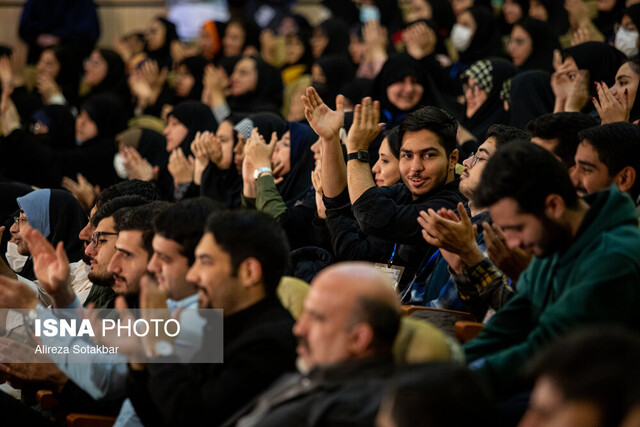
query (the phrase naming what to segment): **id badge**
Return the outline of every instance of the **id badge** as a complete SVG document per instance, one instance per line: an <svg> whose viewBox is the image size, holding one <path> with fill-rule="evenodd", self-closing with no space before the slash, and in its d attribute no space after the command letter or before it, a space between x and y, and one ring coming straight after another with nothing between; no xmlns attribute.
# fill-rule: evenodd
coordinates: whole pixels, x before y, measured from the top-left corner
<svg viewBox="0 0 640 427"><path fill-rule="evenodd" d="M404 271L405 267L393 265L389 266L383 263L375 263L375 267L381 272L386 275L388 275L391 280L394 291L397 289Z"/></svg>

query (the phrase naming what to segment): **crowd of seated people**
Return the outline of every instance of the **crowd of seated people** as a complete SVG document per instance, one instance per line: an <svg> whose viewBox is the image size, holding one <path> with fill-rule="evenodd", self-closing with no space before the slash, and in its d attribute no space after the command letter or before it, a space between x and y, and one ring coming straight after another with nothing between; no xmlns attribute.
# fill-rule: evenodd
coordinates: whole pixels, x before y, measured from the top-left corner
<svg viewBox="0 0 640 427"><path fill-rule="evenodd" d="M427 426L515 425L640 427L640 171L640 0L329 0L306 2L268 0L168 2L168 16L150 16L146 27L120 36L110 44L99 44L100 24L91 0L73 5L27 0L14 42L0 48L0 341L2 349L104 343L77 336L40 336L39 321L95 319L96 308L121 317L130 309L164 309L184 327L177 339L142 340L116 354L91 354L83 364L61 354L48 354L44 364L0 356L0 405L2 425L56 426L81 418L96 425L139 426L205 425L244 426ZM210 339L219 323L196 309L222 309L220 342ZM28 45L27 62L19 63L20 39Z"/></svg>

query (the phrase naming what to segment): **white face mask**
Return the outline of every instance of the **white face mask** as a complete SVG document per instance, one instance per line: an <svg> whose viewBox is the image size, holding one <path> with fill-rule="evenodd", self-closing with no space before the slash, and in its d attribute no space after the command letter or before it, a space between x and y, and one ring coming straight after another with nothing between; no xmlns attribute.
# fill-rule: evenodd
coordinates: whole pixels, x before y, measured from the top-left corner
<svg viewBox="0 0 640 427"><path fill-rule="evenodd" d="M8 264L13 271L18 273L21 272L29 256L25 256L18 253L17 246L14 242L7 242L7 251L5 255Z"/></svg>
<svg viewBox="0 0 640 427"><path fill-rule="evenodd" d="M380 21L380 12L378 8L374 6L364 5L360 7L360 18L361 24L372 20Z"/></svg>
<svg viewBox="0 0 640 427"><path fill-rule="evenodd" d="M113 165L116 172L119 178L124 179L128 179L128 177L126 169L124 165L124 158L120 153L116 153L113 160Z"/></svg>
<svg viewBox="0 0 640 427"><path fill-rule="evenodd" d="M472 30L466 27L456 23L453 26L450 38L452 43L459 52L463 52L468 49L472 41Z"/></svg>
<svg viewBox="0 0 640 427"><path fill-rule="evenodd" d="M638 53L637 41L640 34L636 31L629 31L623 28L619 28L616 34L615 39L615 46L618 50L622 52L628 57L636 56Z"/></svg>

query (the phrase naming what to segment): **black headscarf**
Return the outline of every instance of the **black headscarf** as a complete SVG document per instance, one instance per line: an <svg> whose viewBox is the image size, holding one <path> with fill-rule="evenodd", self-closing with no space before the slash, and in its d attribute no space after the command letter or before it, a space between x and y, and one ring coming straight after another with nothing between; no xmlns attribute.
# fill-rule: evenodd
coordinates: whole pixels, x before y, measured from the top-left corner
<svg viewBox="0 0 640 427"><path fill-rule="evenodd" d="M471 118L466 118L462 121L462 125L474 135L478 141L483 141L490 126L494 124L504 124L508 123L508 116L503 107L500 95L504 81L514 76L516 72L515 67L509 62L500 58L491 58L475 62L463 75L465 78L472 77L487 91L487 99L474 114ZM490 81L489 87L481 82L483 80L488 83Z"/></svg>
<svg viewBox="0 0 640 427"><path fill-rule="evenodd" d="M83 104L81 109L85 111L96 124L98 131L98 136L112 138L117 134L126 128L126 116L119 101L115 96L107 94L100 94L88 98Z"/></svg>
<svg viewBox="0 0 640 427"><path fill-rule="evenodd" d="M509 113L510 120L509 125L522 129L526 129L527 123L531 120L541 115L553 112L554 102L555 98L550 83L550 74L546 72L537 70L521 72L512 78L511 85L511 99Z"/></svg>
<svg viewBox="0 0 640 427"><path fill-rule="evenodd" d="M80 78L80 63L77 57L71 49L65 46L55 46L44 50L50 50L56 58L60 66L58 74L55 79L56 83L59 85L66 100L72 105L76 103L78 99L78 90Z"/></svg>
<svg viewBox="0 0 640 427"><path fill-rule="evenodd" d="M429 0L432 10L432 21L436 24L437 28L436 32L439 39L443 40L449 37L451 29L456 20L450 2L447 0Z"/></svg>
<svg viewBox="0 0 640 427"><path fill-rule="evenodd" d="M548 18L548 22L553 29L557 36L565 35L569 28L569 23L567 11L564 7L564 2L556 0L538 0L546 9Z"/></svg>
<svg viewBox="0 0 640 427"><path fill-rule="evenodd" d="M602 42L587 42L565 49L563 55L565 59L569 57L573 58L579 70L589 70L589 88L591 97L597 96L595 82L605 82L610 88L615 82L615 77L617 72L620 67L626 60L625 55L612 46ZM587 105L593 107L589 101Z"/></svg>
<svg viewBox="0 0 640 427"><path fill-rule="evenodd" d="M270 142L272 133L276 132L278 139L281 139L284 134L287 130L287 123L279 116L273 113L266 112L264 113L259 113L248 116L248 118L258 130L259 134L264 137L265 141Z"/></svg>
<svg viewBox="0 0 640 427"><path fill-rule="evenodd" d="M553 72L553 55L554 49L559 49L560 47L557 37L548 23L529 17L527 17L516 24L524 29L532 39L533 47L531 54L524 64L519 68L522 70L541 70L549 72Z"/></svg>
<svg viewBox="0 0 640 427"><path fill-rule="evenodd" d="M87 217L75 197L65 190L55 190L43 189L28 194L17 200L27 215L27 219L31 216L39 216L43 214L49 217L43 219L48 222L48 231L47 240L55 247L59 242L63 242L65 251L70 261L74 262L80 260L84 251L83 242L79 239L78 234L85 226L87 222ZM33 262L30 256L20 274L24 277L31 280L36 279L33 270ZM40 196L49 191L48 206L38 204L44 202L47 198ZM25 198L31 199L38 202L34 203L26 202ZM28 213L26 208L27 204L30 208Z"/></svg>
<svg viewBox="0 0 640 427"><path fill-rule="evenodd" d="M97 50L107 64L107 74L103 80L97 85L91 88L88 94L83 97L84 99L97 94L111 94L118 98L124 108L128 109L131 102L131 94L128 87L126 79L124 62L118 53L112 50L102 48Z"/></svg>
<svg viewBox="0 0 640 427"><path fill-rule="evenodd" d="M153 130L144 128L131 128L117 135L116 140L119 146L129 146L135 148L140 154L144 158L153 166L162 166L167 163L169 155L166 150L166 138L161 134Z"/></svg>
<svg viewBox="0 0 640 427"><path fill-rule="evenodd" d="M423 70L419 63L408 54L398 53L390 56L385 63L372 85L372 97L376 100L380 101L381 107L381 120L386 123L387 128L391 128L400 122L410 112L416 110L425 105L429 105L443 108L444 104L437 90L433 84L430 78ZM402 80L408 76L414 77L419 84L423 86L424 90L422 98L411 110L404 111L392 104L387 95L387 88L391 85Z"/></svg>
<svg viewBox="0 0 640 427"><path fill-rule="evenodd" d="M179 66L183 64L194 78L194 85L190 92L186 97L177 99L177 101L192 100L200 100L202 96L203 86L203 80L205 68L209 63L207 59L199 55L197 56L187 57L180 62Z"/></svg>
<svg viewBox="0 0 640 427"><path fill-rule="evenodd" d="M60 152L61 159L57 160L61 167L62 176L68 176L74 178L78 172L83 174L88 181L103 188L114 183L118 180L113 164L113 158L116 152L115 136L126 128L126 115L119 101L115 96L108 94L101 94L90 97L83 103L82 108L96 124L98 132L97 136L82 143L82 146Z"/></svg>
<svg viewBox="0 0 640 427"><path fill-rule="evenodd" d="M629 120L632 123L640 118L640 89L636 93L635 98L633 104L631 108ZM632 71L640 76L640 57L636 56L627 61Z"/></svg>
<svg viewBox="0 0 640 427"><path fill-rule="evenodd" d="M304 51L301 57L294 63L290 64L286 64L282 67L285 68L289 66L301 64L307 67L305 73L309 73L314 60L310 42L312 34L312 28L306 19L299 15L293 15L292 17L295 21L298 27L297 31L293 36L297 37L303 46Z"/></svg>
<svg viewBox="0 0 640 427"><path fill-rule="evenodd" d="M640 29L640 4L635 4L625 9L623 14L628 16L633 22L636 27Z"/></svg>
<svg viewBox="0 0 640 427"><path fill-rule="evenodd" d="M500 41L497 35L495 22L492 11L485 7L476 5L468 9L472 16L476 24L476 31L468 48L463 52L459 52L459 60L467 63L471 63L483 58L496 55L501 51L500 46Z"/></svg>
<svg viewBox="0 0 640 427"><path fill-rule="evenodd" d="M200 195L211 198L216 201L221 202L230 209L238 208L241 204L241 195L243 186L242 177L238 172L233 161L235 155L232 151L232 157L230 167L223 170L218 168L215 163L210 162L202 175L202 181L200 187ZM233 114L225 119L234 126L243 118ZM237 133L233 130L233 145L237 144Z"/></svg>
<svg viewBox="0 0 640 427"><path fill-rule="evenodd" d="M212 112L210 107L198 101L186 101L177 105L168 115L174 117L179 121L188 129L188 133L181 143L180 146L186 156L190 156L191 152L190 146L197 132L202 132L207 131L215 133L217 129L218 124Z"/></svg>
<svg viewBox="0 0 640 427"><path fill-rule="evenodd" d="M257 85L255 90L244 95L227 97L227 101L232 111L240 113L247 113L265 111L279 113L282 102L283 92L283 86L280 71L263 60L253 56L246 56L241 59L249 58L255 62L258 78Z"/></svg>
<svg viewBox="0 0 640 427"><path fill-rule="evenodd" d="M314 168L314 157L310 147L318 138L314 131L307 125L293 122L288 123L290 134L290 171L284 175L283 180L277 187L285 203L289 203L294 202L305 194L311 185L311 172Z"/></svg>
<svg viewBox="0 0 640 427"><path fill-rule="evenodd" d="M58 105L48 105L33 114L32 119L34 123L39 121L45 124L49 129L48 134L36 137L52 148L56 149L67 148L71 148L75 147L75 120L68 106Z"/></svg>
<svg viewBox="0 0 640 427"><path fill-rule="evenodd" d="M124 62L118 53L110 49L100 48L102 49L97 49L101 56L107 64L107 74L103 80L96 86L92 88L92 93L97 94L106 91L111 91L124 82L125 76L125 66Z"/></svg>
<svg viewBox="0 0 640 427"><path fill-rule="evenodd" d="M50 213L50 225L51 233L50 242L54 245L61 241L64 242L65 250L71 262L81 259L84 251L83 242L79 239L78 234L87 225L87 217L79 203L72 194L64 190L60 190L52 189L51 194L49 211Z"/></svg>
<svg viewBox="0 0 640 427"><path fill-rule="evenodd" d="M175 24L162 17L157 17L156 19L165 29L165 39L163 44L159 49L151 51L146 48L146 52L149 58L157 62L160 69L166 67L171 69L172 63L172 59L170 51L170 47L172 42L179 39L178 38L177 32Z"/></svg>
<svg viewBox="0 0 640 427"><path fill-rule="evenodd" d="M220 56L216 58L215 62L217 66L222 67L225 71L228 77L230 77L237 63L243 56L238 56L220 57Z"/></svg>
<svg viewBox="0 0 640 427"><path fill-rule="evenodd" d="M613 7L610 11L606 12L599 11L597 17L593 21L594 24L604 36L606 40L610 40L614 34L614 25L620 22L625 8L625 0L616 0L616 1Z"/></svg>
<svg viewBox="0 0 640 427"><path fill-rule="evenodd" d="M346 58L350 58L348 47L350 42L349 29L347 24L341 18L330 18L321 23L319 27L329 40L327 45L321 55L321 57L332 55L338 55Z"/></svg>
<svg viewBox="0 0 640 427"><path fill-rule="evenodd" d="M314 86L323 100L330 108L335 109L335 101L336 97L340 92L342 85L349 82L355 78L355 72L349 60L342 56L334 55L320 57L316 63L322 70L326 78L326 83L322 84L317 82L312 82Z"/></svg>
<svg viewBox="0 0 640 427"><path fill-rule="evenodd" d="M507 24L504 17L502 12L499 19L500 22L501 34L506 35L510 34L514 24ZM522 11L522 15L521 20L528 16L529 8L529 0L514 0L520 7Z"/></svg>

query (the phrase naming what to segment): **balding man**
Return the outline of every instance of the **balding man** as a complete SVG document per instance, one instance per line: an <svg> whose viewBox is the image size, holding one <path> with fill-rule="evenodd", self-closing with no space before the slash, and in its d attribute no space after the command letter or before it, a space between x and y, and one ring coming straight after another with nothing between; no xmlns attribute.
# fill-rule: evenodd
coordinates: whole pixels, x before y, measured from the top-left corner
<svg viewBox="0 0 640 427"><path fill-rule="evenodd" d="M377 409L381 399L381 388L394 370L392 347L400 325L400 308L398 299L387 277L378 272L371 264L351 262L337 264L322 271L314 280L304 304L304 311L292 330L298 339L298 365L300 373L285 375L266 392L233 418L225 425L250 426L313 425L373 425Z"/></svg>

